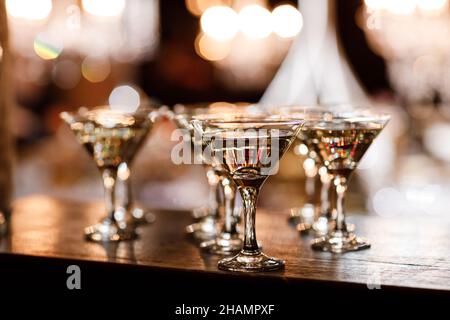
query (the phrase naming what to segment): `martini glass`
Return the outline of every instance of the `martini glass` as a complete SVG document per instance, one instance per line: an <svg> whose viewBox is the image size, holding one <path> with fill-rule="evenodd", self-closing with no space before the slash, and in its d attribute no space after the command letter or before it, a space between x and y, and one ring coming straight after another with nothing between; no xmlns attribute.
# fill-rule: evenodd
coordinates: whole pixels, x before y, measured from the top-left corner
<svg viewBox="0 0 450 320"><path fill-rule="evenodd" d="M320 197L319 214L317 218L311 226L317 235L323 235L327 233L332 215L332 210L331 205L332 201L331 199L332 191L331 184L333 176L329 174L327 169L322 160L320 162L321 166L318 171L321 184L320 193ZM353 225L347 223L347 228L353 228Z"/></svg>
<svg viewBox="0 0 450 320"><path fill-rule="evenodd" d="M193 120L193 125L201 138L205 147L204 153L209 153L215 162L223 166L236 184L243 200L244 206L244 242L242 250L235 257L221 259L218 264L219 269L229 271L252 272L278 270L284 268L284 261L270 257L261 252L256 239L255 219L256 215L256 203L260 189L269 176L276 173L279 161L294 140L300 128L301 121L283 119L279 117L250 116L243 118L216 120Z"/></svg>
<svg viewBox="0 0 450 320"><path fill-rule="evenodd" d="M307 203L298 208L292 208L289 218L289 222L296 225L297 229L301 232L307 232L312 229L321 234L327 230L328 218L331 214L329 197L330 179L320 154L312 142L305 133L305 128L302 128L297 135L299 154L306 155L307 159L303 163L303 167L305 171L305 190L307 198ZM327 109L320 106L286 106L273 111L276 113L292 117L296 119L311 120L319 120ZM318 188L316 181L320 183L320 188Z"/></svg>
<svg viewBox="0 0 450 320"><path fill-rule="evenodd" d="M303 162L303 166L305 173L305 203L299 207L294 207L290 209L290 215L288 219L289 223L298 227L300 231L307 231L310 229L316 215L316 210L318 206L317 200L318 198L318 187L317 189L318 171L315 160L310 155L310 153L305 144L304 144L297 138L298 143L294 148L296 155L302 156L306 154L307 158Z"/></svg>
<svg viewBox="0 0 450 320"><path fill-rule="evenodd" d="M305 185L306 203L299 207L295 207L290 210L289 223L294 224L300 232L306 232L310 231L321 207L322 196L324 191L325 186L322 183L319 189L317 185L317 180L321 181L320 170L321 161L322 161L315 151L308 147L301 131L300 131L297 137L297 139L300 143L297 148L304 154L306 153L307 158L303 161L303 166L305 173Z"/></svg>
<svg viewBox="0 0 450 320"><path fill-rule="evenodd" d="M190 107L179 104L175 106L174 111L173 119L178 128L181 129L186 130L186 136L185 141L190 141L191 153L193 155L192 162L195 163L203 163L206 173L209 189L209 193L207 206L194 209L192 213L194 217L200 220L186 227L186 232L194 236L194 238L201 240L206 240L214 238L217 234L217 230L216 226L217 222L219 207L221 190L220 189L220 172L216 171L211 164L204 163L200 157L194 153L196 143L197 144L202 142L194 139L194 129L190 122L193 116L210 112L206 106L199 106L195 105Z"/></svg>
<svg viewBox="0 0 450 320"><path fill-rule="evenodd" d="M302 127L297 136L300 146L304 149L303 153L307 155L304 165L306 180L306 184L305 188L308 198L308 202L300 208L295 208L291 209L291 214L289 218L289 222L296 224L297 230L301 232L308 232L313 229L316 235L323 235L327 233L331 219L332 213L332 192L331 183L333 176L329 174L327 168L324 164L324 160L317 145L314 140L308 134L308 128ZM317 121L323 118L330 110L337 109L343 110L344 106L289 106L279 108L276 113L291 117L295 119L302 119L306 121ZM355 227L352 224L347 224L347 229L352 231ZM317 188L315 179L318 179L320 183L320 188Z"/></svg>
<svg viewBox="0 0 450 320"><path fill-rule="evenodd" d="M101 174L105 193L105 204L107 216L98 223L85 229L85 235L88 240L100 242L128 240L134 239L137 235L134 228L122 214L117 214L116 207L115 189L119 165L137 151L140 141L146 136L152 125L150 117L145 113L141 114L132 112L128 113L106 107L102 107L91 110L80 109L77 113L62 112L61 117L70 127L72 131L94 160Z"/></svg>
<svg viewBox="0 0 450 320"><path fill-rule="evenodd" d="M223 220L222 229L218 235L213 239L200 243L200 248L212 254L225 255L230 255L235 254L242 249L242 245L243 243L238 230L238 225L239 219L238 208L235 208L236 185L229 175L227 171L224 169L219 172L222 195L223 203Z"/></svg>
<svg viewBox="0 0 450 320"><path fill-rule="evenodd" d="M388 115L380 114L367 110L362 110L338 111L331 108L324 114L321 120L306 121L303 128L307 137L319 152L327 169L327 173L331 175L331 181L336 193L336 204L331 219L331 223L326 235L313 240L312 249L337 253L360 250L370 248L370 244L367 240L357 237L353 231L348 228L345 221L344 198L351 175L356 168L358 163L372 143L390 119Z"/></svg>
<svg viewBox="0 0 450 320"><path fill-rule="evenodd" d="M219 174L222 192L221 199L222 200L219 207L220 215L223 219L221 230L215 238L210 240L205 241L200 244L200 248L212 254L225 255L233 255L237 253L242 249L243 243L238 228L238 224L240 220L241 212L240 208L235 207L236 186L227 169L223 164L215 162L210 160L210 161ZM217 114L205 114L193 116L193 119L200 120L218 120L223 121L224 118L229 119L243 119L258 115L260 118L263 113L259 111L249 111L245 109L239 109L238 113L234 108L225 112L221 112L221 117L218 118ZM203 159L209 159L208 155L203 155Z"/></svg>
<svg viewBox="0 0 450 320"><path fill-rule="evenodd" d="M146 134L135 138L130 146L129 150L124 157L123 161L119 166L117 172L117 179L122 185L122 193L118 200L118 204L116 208L117 213L122 213L122 215L129 214L132 222L135 224L144 224L153 222L155 219L155 215L135 205L133 194L131 179L131 168L133 161L152 130L153 126L149 124ZM150 117L152 121L153 124L159 116L159 110L152 107L140 107L135 113L135 117Z"/></svg>
<svg viewBox="0 0 450 320"><path fill-rule="evenodd" d="M212 253L225 254L235 251L238 246L242 246L239 239L236 224L239 219L238 214L241 210L234 210L235 188L229 177L227 177L221 165L216 165L209 159L195 152L196 147L201 149L202 143L201 139L196 139L193 126L190 121L194 118L213 118L218 115L230 117L252 113L259 113L252 105L246 104L235 104L223 102L216 102L218 103L186 105L179 104L174 107L174 114L173 119L178 128L185 129L188 135L187 140L191 141L191 147L194 163L201 163L205 167L209 188L208 206L196 209L193 212L194 218L200 218L199 221L187 226L186 230L188 234L192 234L197 239L206 241L211 240L213 241L201 243L201 247ZM218 232L217 227L219 216L221 210L225 211L224 226L221 232ZM230 213L234 213L234 217L229 216Z"/></svg>

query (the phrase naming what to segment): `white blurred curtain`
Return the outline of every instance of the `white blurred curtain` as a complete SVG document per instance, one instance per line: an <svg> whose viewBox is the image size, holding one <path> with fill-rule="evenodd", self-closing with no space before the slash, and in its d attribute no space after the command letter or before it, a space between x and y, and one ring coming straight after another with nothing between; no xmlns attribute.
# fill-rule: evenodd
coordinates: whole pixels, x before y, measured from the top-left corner
<svg viewBox="0 0 450 320"><path fill-rule="evenodd" d="M368 105L368 99L359 83L356 79L339 47L339 43L336 31L336 0L299 0L299 6L304 18L304 24L302 30L294 42L285 60L260 101L262 105L285 105L300 104L304 105L325 104L345 104Z"/></svg>

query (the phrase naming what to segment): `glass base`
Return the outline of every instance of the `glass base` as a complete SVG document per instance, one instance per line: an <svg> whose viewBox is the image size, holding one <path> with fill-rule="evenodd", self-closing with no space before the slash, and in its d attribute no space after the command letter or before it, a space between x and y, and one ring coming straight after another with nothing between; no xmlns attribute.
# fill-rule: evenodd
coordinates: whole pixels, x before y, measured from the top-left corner
<svg viewBox="0 0 450 320"><path fill-rule="evenodd" d="M300 207L295 207L290 209L290 215L288 219L288 222L292 225L296 226L298 230L299 227L300 228L305 231L310 229L315 217L315 206L311 204L305 204L304 206Z"/></svg>
<svg viewBox="0 0 450 320"><path fill-rule="evenodd" d="M85 236L87 240L97 242L112 242L128 240L132 240L137 238L137 234L134 229L135 228L130 227L120 228L117 224L113 223L108 220L102 222L85 228Z"/></svg>
<svg viewBox="0 0 450 320"><path fill-rule="evenodd" d="M187 226L186 229L186 233L190 234L191 235L195 238L201 240L209 240L217 236L217 230L216 221L214 217L210 216L203 217L200 221Z"/></svg>
<svg viewBox="0 0 450 320"><path fill-rule="evenodd" d="M342 253L352 251L356 251L370 248L370 243L366 239L357 237L354 233L350 232L333 232L332 234L315 239L312 241L311 245L314 250L331 252L336 253Z"/></svg>
<svg viewBox="0 0 450 320"><path fill-rule="evenodd" d="M301 233L310 233L308 232L312 230L312 225L308 223L304 222L301 222L296 225L297 232L298 230Z"/></svg>
<svg viewBox="0 0 450 320"><path fill-rule="evenodd" d="M205 217L209 215L210 215L211 211L209 208L205 207L200 207L192 210L192 217L195 219L200 219Z"/></svg>
<svg viewBox="0 0 450 320"><path fill-rule="evenodd" d="M329 220L325 216L321 216L313 223L312 228L316 234L322 236L327 234L329 229Z"/></svg>
<svg viewBox="0 0 450 320"><path fill-rule="evenodd" d="M225 271L248 272L260 272L280 270L284 268L284 261L266 256L263 252L249 253L243 250L240 253L233 257L229 258L224 258L218 262L218 268Z"/></svg>
<svg viewBox="0 0 450 320"><path fill-rule="evenodd" d="M136 207L131 210L130 210L132 222L139 225L148 224L152 223L156 220L156 216L152 213L148 211L146 211L138 207Z"/></svg>
<svg viewBox="0 0 450 320"><path fill-rule="evenodd" d="M325 215L321 215L312 225L312 228L317 236L323 236L327 235L328 231L332 229L333 227L332 225L333 223L329 221L329 220ZM346 227L347 231L351 233L355 231L355 228L354 224L348 223L346 223Z"/></svg>
<svg viewBox="0 0 450 320"><path fill-rule="evenodd" d="M224 255L230 255L235 254L241 250L243 243L238 234L221 233L216 239L205 241L200 244L200 248L208 252L213 254Z"/></svg>

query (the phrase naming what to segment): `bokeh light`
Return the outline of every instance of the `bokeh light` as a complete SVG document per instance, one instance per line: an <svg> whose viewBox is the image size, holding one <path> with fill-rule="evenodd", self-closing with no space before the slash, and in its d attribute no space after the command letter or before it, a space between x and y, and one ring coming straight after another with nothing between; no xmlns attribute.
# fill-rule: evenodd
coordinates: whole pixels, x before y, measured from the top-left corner
<svg viewBox="0 0 450 320"><path fill-rule="evenodd" d="M447 4L449 0L364 0L365 5L369 8L375 10L386 10L394 14L405 15L413 13L417 7L422 10L427 11L437 11L443 9Z"/></svg>
<svg viewBox="0 0 450 320"><path fill-rule="evenodd" d="M307 158L303 163L303 168L307 171L315 168L316 166L316 164L314 160L310 158Z"/></svg>
<svg viewBox="0 0 450 320"><path fill-rule="evenodd" d="M6 7L8 14L15 18L20 18L30 20L42 20L48 17L52 10L52 0L6 0Z"/></svg>
<svg viewBox="0 0 450 320"><path fill-rule="evenodd" d="M255 39L260 39L264 38L268 36L272 33L272 16L270 12L266 9L260 6L261 5L249 5L242 8L239 13L239 28L244 34L250 38Z"/></svg>
<svg viewBox="0 0 450 320"><path fill-rule="evenodd" d="M214 6L209 8L205 11L201 17L201 27L204 33L217 40L222 41L230 39L234 37L238 31L238 16L235 11L231 8L226 6Z"/></svg>
<svg viewBox="0 0 450 320"><path fill-rule="evenodd" d="M364 0L365 5L369 8L375 10L377 10L386 9L388 5L388 1L390 0Z"/></svg>
<svg viewBox="0 0 450 320"><path fill-rule="evenodd" d="M186 7L190 13L196 16L200 16L202 13L198 5L198 1L196 0L185 0L185 3Z"/></svg>
<svg viewBox="0 0 450 320"><path fill-rule="evenodd" d="M383 217L390 217L402 214L404 212L405 204L406 200L402 193L396 189L391 187L387 187L381 189L377 191L373 197L372 202L373 208L375 212L379 215Z"/></svg>
<svg viewBox="0 0 450 320"><path fill-rule="evenodd" d="M208 107L211 110L210 113L215 114L222 114L225 112L229 112L232 110L236 110L237 112L239 107L236 104L224 101L217 101L219 102L214 102L209 104Z"/></svg>
<svg viewBox="0 0 450 320"><path fill-rule="evenodd" d="M302 143L302 144L297 145L294 149L295 154L300 155L306 156L307 155L309 151L307 146L306 145Z"/></svg>
<svg viewBox="0 0 450 320"><path fill-rule="evenodd" d="M93 83L103 82L109 75L111 71L111 66L108 57L91 57L87 56L83 61L81 67L81 71L84 78Z"/></svg>
<svg viewBox="0 0 450 320"><path fill-rule="evenodd" d="M34 40L33 47L36 54L41 58L45 60L49 60L56 59L60 55L63 50L63 44L58 41L54 39L51 39L47 36L43 34L37 34Z"/></svg>
<svg viewBox="0 0 450 320"><path fill-rule="evenodd" d="M199 16L210 7L214 6L223 5L223 4L228 1L220 0L185 0L185 3L186 7L190 13L196 16Z"/></svg>
<svg viewBox="0 0 450 320"><path fill-rule="evenodd" d="M96 16L113 17L118 16L122 13L124 9L126 4L125 0L82 0L82 5L84 10L90 14Z"/></svg>
<svg viewBox="0 0 450 320"><path fill-rule="evenodd" d="M81 76L80 69L78 64L70 60L62 60L55 63L53 67L52 74L52 79L55 84L60 88L65 90L72 89L79 83Z"/></svg>
<svg viewBox="0 0 450 320"><path fill-rule="evenodd" d="M231 41L218 41L211 37L206 34L201 34L196 38L195 45L195 49L198 55L204 59L210 61L218 61L222 60L227 57L231 50Z"/></svg>
<svg viewBox="0 0 450 320"><path fill-rule="evenodd" d="M118 168L117 173L118 177L123 181L127 180L130 176L131 173L129 168L127 164L125 163L121 163Z"/></svg>
<svg viewBox="0 0 450 320"><path fill-rule="evenodd" d="M127 85L123 85L117 87L113 89L109 97L109 104L112 109L118 111L131 113L137 110L140 104L140 96L137 90L132 87L133 86Z"/></svg>
<svg viewBox="0 0 450 320"><path fill-rule="evenodd" d="M424 135L424 146L432 155L438 159L445 161L450 162L450 140L444 139L442 137L450 137L450 124L442 122L443 123L437 123L431 126L425 130Z"/></svg>
<svg viewBox="0 0 450 320"><path fill-rule="evenodd" d="M273 31L279 36L283 38L290 38L295 36L301 31L303 24L303 18L300 12L296 8L291 5L280 5L274 9L272 13L273 27Z"/></svg>
<svg viewBox="0 0 450 320"><path fill-rule="evenodd" d="M423 10L429 11L433 11L442 9L447 4L447 0L416 0L417 2L418 7Z"/></svg>
<svg viewBox="0 0 450 320"><path fill-rule="evenodd" d="M413 13L416 7L416 0L388 0L385 5L387 5L386 9L390 12L394 14L403 15L407 15Z"/></svg>
<svg viewBox="0 0 450 320"><path fill-rule="evenodd" d="M198 5L198 2L200 1L194 0L185 0L186 9L195 16L199 16L204 12L202 11L201 11Z"/></svg>

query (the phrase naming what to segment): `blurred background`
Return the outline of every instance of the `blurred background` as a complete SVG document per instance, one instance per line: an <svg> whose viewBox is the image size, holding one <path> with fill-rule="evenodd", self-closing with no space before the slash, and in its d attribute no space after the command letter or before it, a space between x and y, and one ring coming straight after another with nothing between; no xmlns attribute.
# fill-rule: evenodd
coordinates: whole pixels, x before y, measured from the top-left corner
<svg viewBox="0 0 450 320"><path fill-rule="evenodd" d="M43 193L65 198L92 201L102 199L101 181L94 164L59 117L60 111L118 102L133 105L150 102L168 105L209 101L258 102L277 72L293 43L300 42L307 17L301 5L314 0L292 1L258 0L6 0L13 55L13 80L15 103L12 120L17 149L17 166L15 172L16 197L37 193ZM336 31L340 52L373 105L392 114L392 120L364 158L351 183L349 203L353 210L386 216L410 214L449 214L450 195L450 0L337 0L332 7L336 18L329 27ZM198 166L175 166L170 160L172 124L167 121L158 124L134 163L132 179L138 199L150 207L165 208L192 208L205 203L208 188L203 169ZM298 148L293 148L282 161L280 173L267 182L260 200L262 206L281 208L299 205L304 201L304 158ZM327 72L340 72L338 67Z"/></svg>

